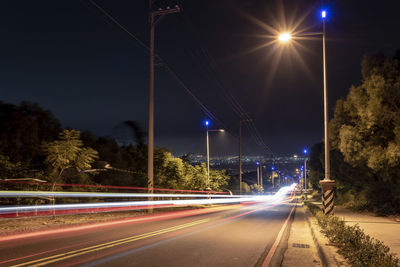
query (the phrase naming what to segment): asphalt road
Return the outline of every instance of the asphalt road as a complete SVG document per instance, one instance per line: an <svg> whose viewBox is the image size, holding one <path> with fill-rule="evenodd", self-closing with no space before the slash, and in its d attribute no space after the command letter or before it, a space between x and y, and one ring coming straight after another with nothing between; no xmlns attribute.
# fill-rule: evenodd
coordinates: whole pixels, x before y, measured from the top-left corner
<svg viewBox="0 0 400 267"><path fill-rule="evenodd" d="M152 266L253 266L263 262L265 257L272 247L290 212L291 208L290 204L274 204L256 203L258 204L236 205L189 211L184 211L111 222L74 228L64 228L16 239L0 240L0 266Z"/></svg>

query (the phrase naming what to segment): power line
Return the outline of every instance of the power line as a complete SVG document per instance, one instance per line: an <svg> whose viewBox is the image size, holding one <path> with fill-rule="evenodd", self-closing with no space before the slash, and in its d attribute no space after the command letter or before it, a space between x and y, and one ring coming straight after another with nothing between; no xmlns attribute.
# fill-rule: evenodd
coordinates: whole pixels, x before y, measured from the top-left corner
<svg viewBox="0 0 400 267"><path fill-rule="evenodd" d="M248 128L255 143L263 149L268 150L272 153L272 151L265 143L250 117L240 104L230 93L226 88L216 72L217 67L216 63L209 54L206 49L203 49L203 54L208 61L209 70L211 70L211 75L217 83L219 89L222 91L225 98L237 115L241 118L247 119L249 122ZM157 53L155 56L168 73L175 79L192 99L199 105L205 114L207 116L214 120L217 124L221 125L232 137L239 138L236 134L212 113L190 89L186 85L182 80L169 66L163 58L162 59ZM88 1L116 25L132 38L144 49L148 52L151 51L149 47L137 37L133 34L93 0Z"/></svg>
<svg viewBox="0 0 400 267"><path fill-rule="evenodd" d="M173 70L168 65L165 60L161 58L157 53L155 56L159 61L161 66L165 68L165 69L185 90L201 108L205 114L215 121L220 125L224 127L228 133L235 137L236 137L231 130L208 109L205 104L203 104L200 100L185 84ZM133 34L125 27L121 24L100 6L92 0L89 0L89 2L108 18L137 42L139 43L141 47L145 49L148 53L151 49L143 42Z"/></svg>
<svg viewBox="0 0 400 267"><path fill-rule="evenodd" d="M222 92L225 99L230 105L232 109L237 115L240 119L244 119L250 123L247 127L255 143L263 149L269 151L273 154L272 150L266 145L262 138L253 121L236 98L227 90L225 85L221 78L218 74L218 65L208 52L208 50L202 45L199 51L201 54L199 57L197 53L190 54L198 63L199 61L203 71L207 76L216 81L217 87ZM180 12L182 16L185 20L183 24L191 31L197 33L198 32L193 25L187 16L185 16L184 12ZM201 42L196 40L196 44Z"/></svg>

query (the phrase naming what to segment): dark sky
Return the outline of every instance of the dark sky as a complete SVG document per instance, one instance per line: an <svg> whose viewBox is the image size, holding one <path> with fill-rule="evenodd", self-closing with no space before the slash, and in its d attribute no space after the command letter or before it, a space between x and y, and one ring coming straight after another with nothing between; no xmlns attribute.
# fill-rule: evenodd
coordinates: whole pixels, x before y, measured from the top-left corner
<svg viewBox="0 0 400 267"><path fill-rule="evenodd" d="M237 130L238 126L237 103L250 116L264 142L276 154L300 152L303 147L321 141L323 135L322 40L299 40L291 47L274 44L258 49L253 49L273 40L271 28L291 30L297 23L296 32L317 32L321 30L319 15L322 1L300 0L287 1L271 0L238 0L234 1L216 0L182 0L178 2L183 9L182 13L169 15L156 28L156 51L194 94L223 124L212 122L212 127L219 128L224 127L232 132L223 134L214 133L211 137L211 154L222 156L237 153ZM0 2L0 85L2 102L15 103L25 100L39 103L43 108L50 109L64 125L106 136L127 137L127 130L117 125L126 120L136 120L147 130L148 52L96 8L87 0L50 1L4 0ZM330 1L326 4L329 16L327 23L327 52L329 103L332 112L336 99L346 95L351 85L357 85L360 80L360 62L365 53L381 51L389 55L400 47L398 1ZM177 154L189 152L204 152L205 131L202 123L207 117L198 104L163 67L156 67L155 140L157 145L168 147ZM148 0L95 0L103 8L128 30L147 45L149 33L148 18ZM247 155L266 155L266 151L259 148L251 137L255 133L244 127L244 150ZM170 1L155 1L164 7Z"/></svg>

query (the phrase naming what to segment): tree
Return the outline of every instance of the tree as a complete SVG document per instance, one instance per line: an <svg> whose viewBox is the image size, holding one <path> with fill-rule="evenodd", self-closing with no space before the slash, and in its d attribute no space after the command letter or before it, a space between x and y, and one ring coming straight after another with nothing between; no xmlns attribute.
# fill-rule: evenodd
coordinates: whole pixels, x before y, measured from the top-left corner
<svg viewBox="0 0 400 267"><path fill-rule="evenodd" d="M138 147L143 147L144 145L145 134L138 122L129 120L124 122L123 123L123 124L131 129L132 133L132 135Z"/></svg>
<svg viewBox="0 0 400 267"><path fill-rule="evenodd" d="M243 194L247 194L250 193L250 189L251 190L249 185L247 183L243 182L242 183L242 192Z"/></svg>
<svg viewBox="0 0 400 267"><path fill-rule="evenodd" d="M333 165L337 172L335 178L346 188L360 194L365 194L369 206L376 211L382 211L383 206L386 213L400 212L400 154L400 66L398 57L391 57L383 58L379 55L365 57L362 64L363 79L360 85L351 87L346 98L337 101L333 118L330 123L331 141L332 149L337 152L332 159Z"/></svg>
<svg viewBox="0 0 400 267"><path fill-rule="evenodd" d="M319 143L314 145L313 145L310 152L310 159L308 165L310 169L309 182L311 185L313 189L319 189L320 187L319 181L324 177L324 170L323 165L324 157L323 159L324 154L322 152L323 147L323 143Z"/></svg>
<svg viewBox="0 0 400 267"><path fill-rule="evenodd" d="M91 148L83 147L83 143L80 139L80 132L76 130L63 130L59 136L59 140L54 141L49 143L45 143L43 147L46 155L45 163L50 167L50 177L53 184L52 189L54 191L55 184L61 181L63 173L68 169L74 169L78 171L86 170L91 168L91 165L98 156L98 152Z"/></svg>
<svg viewBox="0 0 400 267"><path fill-rule="evenodd" d="M12 178L16 176L21 170L21 163L14 163L10 162L8 157L3 155L0 155L0 178L3 179Z"/></svg>
<svg viewBox="0 0 400 267"><path fill-rule="evenodd" d="M338 148L344 156L346 162L350 163L354 166L365 163L372 171L377 172L391 168L400 166L400 68L398 60L389 58L384 61L382 68L377 67L370 70L360 86L351 88L346 100L341 100L337 103L333 120L331 121L332 139L333 148Z"/></svg>
<svg viewBox="0 0 400 267"><path fill-rule="evenodd" d="M155 185L159 187L192 190L206 190L208 186L207 181L207 169L205 164L195 165L185 162L180 158L174 157L171 152L165 149L157 148L155 151ZM222 191L226 189L230 178L223 170L210 170L210 186L213 191Z"/></svg>
<svg viewBox="0 0 400 267"><path fill-rule="evenodd" d="M253 193L251 194L261 194L264 192L264 188L261 185L255 184L251 185L250 184L250 188L249 186L251 192Z"/></svg>
<svg viewBox="0 0 400 267"><path fill-rule="evenodd" d="M0 154L7 156L12 163L16 163L21 162L21 164L27 166L29 165L40 166L43 160L41 156L41 146L42 142L49 142L55 140L61 129L59 121L55 118L50 111L44 110L36 103L23 102L18 106L10 104L6 104L0 101Z"/></svg>
<svg viewBox="0 0 400 267"><path fill-rule="evenodd" d="M228 184L230 177L227 175L225 170L210 170L210 186L212 190L217 191L221 191L225 190Z"/></svg>

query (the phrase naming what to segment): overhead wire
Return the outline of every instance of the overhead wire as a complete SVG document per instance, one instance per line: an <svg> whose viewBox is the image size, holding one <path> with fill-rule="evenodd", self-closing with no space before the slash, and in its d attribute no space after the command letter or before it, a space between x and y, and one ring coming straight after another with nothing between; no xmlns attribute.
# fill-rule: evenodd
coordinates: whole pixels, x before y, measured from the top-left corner
<svg viewBox="0 0 400 267"><path fill-rule="evenodd" d="M217 73L217 65L216 63L209 54L206 49L202 49L203 55L208 61L208 68L211 72L211 76L217 83L218 87L233 110L239 118L244 119L248 122L246 124L252 137L256 144L266 150L272 151L265 143L262 138L254 123L237 100L230 93L226 88ZM207 116L221 126L231 135L237 139L239 137L230 128L213 114L207 107L186 85L182 80L171 68L166 62L166 61L157 54L155 56L167 72L175 79L192 99L198 104L205 114ZM113 23L135 40L148 53L150 49L146 44L133 34L125 27L93 0L87 0ZM189 23L185 25L191 25L194 30L193 24Z"/></svg>
<svg viewBox="0 0 400 267"><path fill-rule="evenodd" d="M205 68L207 69L202 71L210 76L212 79L216 81L217 87L222 92L225 99L230 105L232 109L240 119L242 119L247 122L246 124L249 131L255 143L259 146L264 150L268 151L273 154L272 150L266 145L258 130L253 121L236 98L227 90L222 78L217 74L219 73L217 64L208 51L203 45L199 51L200 51L202 55L194 59L201 63L199 64L203 66L203 70ZM191 31L197 33L196 38L199 39L197 31L193 24L185 13L181 12L182 16L181 16L184 20L184 25ZM200 43L200 40L196 40L196 43ZM197 54L196 53L192 53L192 56ZM206 67L203 65L207 65Z"/></svg>
<svg viewBox="0 0 400 267"><path fill-rule="evenodd" d="M212 119L225 128L227 132L234 136L233 132L207 108L205 104L203 104L199 98L188 88L182 80L171 68L166 62L165 60L155 53L155 58L157 58L160 63L165 69L182 87L189 95L198 104L205 114L207 116ZM88 0L89 2L116 25L136 41L140 44L140 46L148 52L150 51L150 48L143 42L133 34L125 27L121 24L113 17L93 0Z"/></svg>

